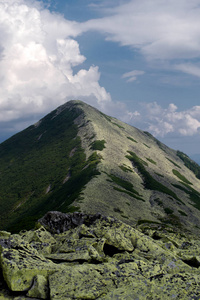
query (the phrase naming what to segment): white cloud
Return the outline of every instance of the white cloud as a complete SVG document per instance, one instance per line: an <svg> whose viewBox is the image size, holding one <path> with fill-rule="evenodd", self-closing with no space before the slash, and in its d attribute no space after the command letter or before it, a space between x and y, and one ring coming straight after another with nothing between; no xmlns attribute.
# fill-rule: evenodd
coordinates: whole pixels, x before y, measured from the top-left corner
<svg viewBox="0 0 200 300"><path fill-rule="evenodd" d="M167 108L163 108L155 102L151 103L147 103L143 104L141 109L135 116L133 116L131 120L133 125L140 127L151 132L153 135L163 137L169 134L183 136L191 136L199 134L200 128L200 106L195 106L188 110L178 111L177 106L172 103Z"/></svg>
<svg viewBox="0 0 200 300"><path fill-rule="evenodd" d="M43 115L63 103L71 99L78 99L83 100L99 108L106 113L117 117L126 122L131 122L136 126L147 129L157 136L163 136L176 133L185 136L198 134L200 126L200 105L184 111L179 111L175 104L170 104L168 108L163 108L156 103L145 104L143 109L133 112L128 111L125 104L118 102L114 103L109 94L99 83L100 73L97 66L90 66L87 70L82 68L74 74L74 67L82 64L86 59L80 52L79 45L75 38L80 34L89 30L96 30L104 33L108 39L133 48L140 51L147 59L152 60L191 59L200 57L200 0L179 0L175 1L169 0L152 0L110 1L108 7L112 7L112 11L108 9L104 18L89 21L81 24L76 22L66 20L63 16L53 13L42 7L40 3L33 0L0 0L0 124L11 121L13 125L8 125L7 130L20 130L27 124L37 120L39 115ZM176 62L173 69L200 77L200 67L191 63L180 63ZM140 70L135 70L123 74L122 78L126 79L130 83L145 73ZM104 1L104 12L107 7ZM114 3L117 3L117 7L113 8Z"/></svg>
<svg viewBox="0 0 200 300"><path fill-rule="evenodd" d="M82 69L75 74L74 73L73 67L82 64L86 58L80 52L79 45L73 37L77 36L80 31L77 23L65 19L61 15L52 13L48 10L43 8L38 2L29 0L5 0L0 2L0 110L0 122L6 122L19 119L25 116L35 119L37 114L43 114L47 112L70 99L80 99L88 97L93 99L93 104L101 106L111 101L111 98L104 88L99 85L100 74L97 66L91 66L88 70Z"/></svg>
<svg viewBox="0 0 200 300"><path fill-rule="evenodd" d="M137 80L137 76L140 76L144 74L146 72L139 70L133 70L133 71L125 73L122 75L122 78L128 78L127 81L127 82L131 82Z"/></svg>
<svg viewBox="0 0 200 300"><path fill-rule="evenodd" d="M175 65L175 69L178 70L179 70L185 73L198 77L200 77L200 67L197 65L195 65L191 63L185 63L183 64L179 64Z"/></svg>
<svg viewBox="0 0 200 300"><path fill-rule="evenodd" d="M147 59L192 59L200 56L199 47L200 49L200 0L175 0L132 0L127 3L118 6L112 9L112 13L110 15L103 18L90 20L83 24L82 31L95 30L103 32L106 35L107 39L117 42L124 46L129 46L139 50Z"/></svg>

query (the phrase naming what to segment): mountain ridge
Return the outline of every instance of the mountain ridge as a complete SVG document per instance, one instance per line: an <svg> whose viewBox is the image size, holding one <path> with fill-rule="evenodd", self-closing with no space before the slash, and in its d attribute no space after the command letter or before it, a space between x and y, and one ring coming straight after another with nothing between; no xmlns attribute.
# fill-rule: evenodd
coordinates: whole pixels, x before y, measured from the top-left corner
<svg viewBox="0 0 200 300"><path fill-rule="evenodd" d="M98 212L116 217L129 224L136 225L147 223L170 226L187 229L194 232L199 232L200 224L200 182L195 173L198 166L192 172L188 167L196 165L186 156L188 166L178 152L161 143L151 135L105 114L79 100L73 100L62 105L33 125L0 144L0 171L1 175L0 186L2 190L0 211L3 216L0 225L6 224L5 228L14 229L18 223L18 230L29 223L28 228L48 210L59 210L63 212L74 211L81 211L87 213L94 213ZM14 182L11 186L9 182Z"/></svg>

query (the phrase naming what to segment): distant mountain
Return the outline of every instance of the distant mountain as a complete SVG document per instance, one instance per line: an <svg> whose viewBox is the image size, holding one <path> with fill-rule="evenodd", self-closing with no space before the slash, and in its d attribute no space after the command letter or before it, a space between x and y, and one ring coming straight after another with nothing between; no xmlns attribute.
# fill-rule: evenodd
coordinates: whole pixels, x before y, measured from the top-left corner
<svg viewBox="0 0 200 300"><path fill-rule="evenodd" d="M0 145L0 212L1 216L0 225L2 229L17 231L23 228L31 228L37 219L44 215L48 210L57 210L63 212L70 212L79 211L92 214L97 212L116 217L131 225L138 225L143 223L154 224L163 224L185 230L196 232L200 229L200 167L186 155L179 151L172 150L149 134L106 115L94 108L80 101L69 101L46 116L37 123L12 137Z"/></svg>

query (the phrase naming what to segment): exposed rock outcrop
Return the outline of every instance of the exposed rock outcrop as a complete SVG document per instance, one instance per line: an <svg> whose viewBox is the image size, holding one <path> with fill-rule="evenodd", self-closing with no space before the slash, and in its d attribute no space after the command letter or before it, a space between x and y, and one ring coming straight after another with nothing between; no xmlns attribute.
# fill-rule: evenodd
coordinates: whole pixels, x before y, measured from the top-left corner
<svg viewBox="0 0 200 300"><path fill-rule="evenodd" d="M188 237L182 234L157 227L153 228L143 224L141 228L136 229L113 218L100 215L88 215L80 213L66 214L56 212L49 212L37 223L37 229L29 231L23 231L18 234L0 232L0 256L2 276L0 290L0 299L61 299L65 300L76 299L99 299L103 300L118 299L200 299L200 274L198 269L200 265L200 242L198 238Z"/></svg>

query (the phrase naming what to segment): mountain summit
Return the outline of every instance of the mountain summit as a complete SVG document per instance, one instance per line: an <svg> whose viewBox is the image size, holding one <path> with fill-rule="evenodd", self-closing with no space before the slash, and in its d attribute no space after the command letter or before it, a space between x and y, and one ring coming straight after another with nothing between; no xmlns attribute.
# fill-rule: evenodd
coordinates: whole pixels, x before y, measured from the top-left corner
<svg viewBox="0 0 200 300"><path fill-rule="evenodd" d="M179 151L172 150L149 134L102 113L96 109L80 101L69 101L46 116L38 122L12 137L0 145L0 210L1 216L0 225L2 229L17 231L23 228L31 228L37 219L43 216L47 211L56 210L63 212L70 212L79 211L92 214L99 213L114 216L131 225L138 225L146 223L158 226L170 226L194 232L198 232L200 225L200 167L186 155Z"/></svg>

